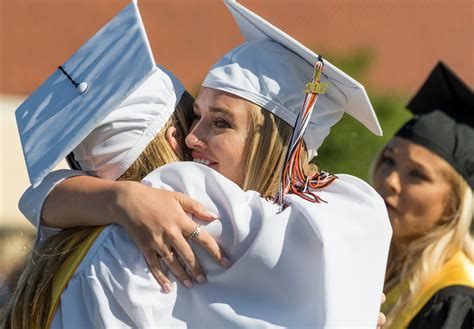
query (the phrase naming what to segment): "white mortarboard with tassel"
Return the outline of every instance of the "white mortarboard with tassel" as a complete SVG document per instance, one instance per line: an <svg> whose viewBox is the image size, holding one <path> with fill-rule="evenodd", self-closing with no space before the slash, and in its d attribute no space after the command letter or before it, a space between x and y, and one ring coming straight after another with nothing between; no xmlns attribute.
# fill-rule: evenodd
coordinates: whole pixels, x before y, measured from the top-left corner
<svg viewBox="0 0 474 329"><path fill-rule="evenodd" d="M285 170L282 175L282 184L280 192L276 199L278 203L283 204L283 196L288 192L296 193L309 200L320 201L318 197L312 193L308 193L307 187L323 187L332 182L334 177L323 173L317 177L305 177L301 171L298 154L301 150L301 142L303 137L311 160L316 155L319 148L328 134L331 127L339 121L346 112L362 123L374 134L381 135L382 131L372 106L363 86L345 73L304 46L293 38L233 0L224 0L234 17L246 41L223 57L213 67L203 82L203 86L221 90L240 96L274 113L295 128L286 161ZM323 30L315 32L315 37ZM312 184L317 179L318 184Z"/></svg>

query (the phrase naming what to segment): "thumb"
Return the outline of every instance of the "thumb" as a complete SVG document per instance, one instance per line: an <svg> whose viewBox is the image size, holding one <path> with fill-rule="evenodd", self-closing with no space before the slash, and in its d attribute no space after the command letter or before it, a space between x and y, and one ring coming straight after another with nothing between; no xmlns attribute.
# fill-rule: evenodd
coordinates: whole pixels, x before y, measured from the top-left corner
<svg viewBox="0 0 474 329"><path fill-rule="evenodd" d="M202 220L211 221L217 219L218 215L210 211L205 209L202 204L189 197L182 194L178 194L178 199L181 205L184 212L189 213Z"/></svg>

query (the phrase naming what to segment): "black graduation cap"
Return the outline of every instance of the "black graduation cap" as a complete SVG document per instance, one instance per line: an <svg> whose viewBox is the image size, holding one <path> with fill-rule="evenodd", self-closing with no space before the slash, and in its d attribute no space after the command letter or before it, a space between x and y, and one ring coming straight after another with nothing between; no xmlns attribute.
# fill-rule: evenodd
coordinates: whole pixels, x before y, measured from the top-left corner
<svg viewBox="0 0 474 329"><path fill-rule="evenodd" d="M473 189L474 185L474 96L472 90L442 62L439 62L420 89L407 106L415 116L398 131L396 135L412 141L425 147L442 157L452 165L466 180Z"/></svg>

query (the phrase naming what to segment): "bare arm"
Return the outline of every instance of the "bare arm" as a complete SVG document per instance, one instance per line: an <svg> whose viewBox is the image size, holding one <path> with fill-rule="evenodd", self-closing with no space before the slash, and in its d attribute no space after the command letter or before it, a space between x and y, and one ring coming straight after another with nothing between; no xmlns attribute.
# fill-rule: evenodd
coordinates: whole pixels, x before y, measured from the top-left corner
<svg viewBox="0 0 474 329"><path fill-rule="evenodd" d="M41 223L48 226L60 228L72 228L80 226L94 226L105 225L115 223L119 224L120 219L114 213L114 208L121 186L120 182L101 179L88 176L76 176L67 179L58 184L51 192L47 198L43 206L41 216ZM129 182L121 182L126 184Z"/></svg>
<svg viewBox="0 0 474 329"><path fill-rule="evenodd" d="M63 228L104 225L115 223L124 226L142 251L152 273L166 292L170 291L169 281L163 271L160 260L164 261L176 277L188 288L192 286L192 279L183 268L177 259L177 255L184 261L193 278L200 283L205 283L205 277L201 267L186 239L196 229L196 223L190 219L186 213L190 213L203 220L213 220L217 216L204 210L202 206L197 202L180 193L151 188L137 182L119 181L111 181L88 176L76 176L65 180L58 184L49 195L44 204L41 216L43 223L49 226ZM219 263L226 267L231 265L213 238L206 231L202 231L196 239Z"/></svg>

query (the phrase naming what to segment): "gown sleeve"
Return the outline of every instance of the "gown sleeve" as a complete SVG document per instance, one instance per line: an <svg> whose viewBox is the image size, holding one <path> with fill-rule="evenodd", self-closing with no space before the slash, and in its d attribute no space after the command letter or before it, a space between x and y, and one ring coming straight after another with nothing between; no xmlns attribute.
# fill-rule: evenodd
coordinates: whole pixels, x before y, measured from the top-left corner
<svg viewBox="0 0 474 329"><path fill-rule="evenodd" d="M19 201L19 209L28 220L37 230L35 245L61 230L41 225L41 214L44 203L49 194L54 188L57 185L65 179L75 176L88 175L87 173L79 170L69 170L63 169L61 170L53 171L46 176L39 186L35 188L31 186L24 192Z"/></svg>
<svg viewBox="0 0 474 329"><path fill-rule="evenodd" d="M434 329L439 328L448 329L472 329L474 324L474 288L466 286L457 285L442 289L433 296L410 323L408 329Z"/></svg>

